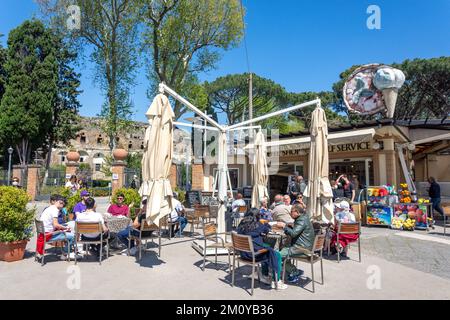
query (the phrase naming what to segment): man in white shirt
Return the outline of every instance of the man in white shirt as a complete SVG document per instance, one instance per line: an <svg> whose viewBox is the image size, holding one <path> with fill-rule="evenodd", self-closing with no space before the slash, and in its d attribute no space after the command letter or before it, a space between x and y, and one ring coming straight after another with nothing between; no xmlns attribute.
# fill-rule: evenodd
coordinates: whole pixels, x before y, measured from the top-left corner
<svg viewBox="0 0 450 320"><path fill-rule="evenodd" d="M97 212L94 209L95 205L95 201L92 197L85 200L86 207L86 211L77 214L76 220L77 222L96 223L100 222L102 224L103 234L103 239L108 238L109 234L108 229L105 224L105 222L102 214ZM99 241L101 237L101 233L89 233L87 234L82 234L80 239L84 240ZM92 245L91 248L98 257L100 250L100 245Z"/></svg>
<svg viewBox="0 0 450 320"><path fill-rule="evenodd" d="M246 206L246 204L244 200L243 199L243 195L240 193L238 193L234 202L233 200L232 207L232 211L235 215L238 213L239 207L244 206ZM244 213L242 213L241 212L240 217L243 217L244 215Z"/></svg>
<svg viewBox="0 0 450 320"><path fill-rule="evenodd" d="M175 231L177 237L181 237L183 233L183 231L187 224L187 218L185 217L185 213L184 208L180 201L179 202L177 193L173 193L172 203L172 207L173 209L170 215L170 218L171 222L179 222L179 229Z"/></svg>
<svg viewBox="0 0 450 320"><path fill-rule="evenodd" d="M73 233L70 233L70 228L62 225L58 223L58 217L60 210L64 207L65 203L64 198L58 195L59 196L54 197L54 202L41 213L40 219L44 225L44 229L46 234L50 233L54 233L50 239L50 241L62 241L67 239L66 247L63 254L62 259L68 259L65 255L68 251L68 245L69 247L69 253L74 239ZM74 258L74 253L70 253L69 257L72 259Z"/></svg>

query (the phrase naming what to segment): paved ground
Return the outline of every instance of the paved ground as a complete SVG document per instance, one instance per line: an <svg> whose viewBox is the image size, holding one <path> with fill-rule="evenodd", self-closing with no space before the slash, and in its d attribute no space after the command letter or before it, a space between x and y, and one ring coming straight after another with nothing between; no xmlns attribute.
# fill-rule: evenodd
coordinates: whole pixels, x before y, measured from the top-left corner
<svg viewBox="0 0 450 320"><path fill-rule="evenodd" d="M179 239L163 239L162 256L158 257L156 247L149 242L149 249L140 262L133 257L115 255L104 261L101 266L93 258L82 261L75 267L73 262L68 263L49 256L47 265L41 267L33 258L35 239L29 242L26 258L22 261L11 263L0 262L0 299L199 299L235 299L240 300L265 299L450 299L450 237L444 238L440 233L443 228L437 227L433 234L419 231L401 233L393 230L377 228L364 228L362 239L362 263L351 260L345 260L338 264L333 258L324 261L324 286L317 284L315 294L306 290L311 288L311 284L307 279L311 274L308 265L302 265L306 276L300 284L306 287L291 286L285 291L277 292L264 285L256 285L255 294L252 298L246 291L250 286L250 280L241 278L241 274L249 274L249 268L241 267L235 287L230 287L230 277L226 271L226 255L219 258L222 262L218 268L211 262L203 273L200 267L203 258L190 247L194 238L186 237ZM106 199L99 199L98 210L104 210L107 203ZM349 254L352 259L357 259L357 247L353 246ZM320 268L318 264L315 270L316 280L320 280ZM37 204L39 211L45 204Z"/></svg>

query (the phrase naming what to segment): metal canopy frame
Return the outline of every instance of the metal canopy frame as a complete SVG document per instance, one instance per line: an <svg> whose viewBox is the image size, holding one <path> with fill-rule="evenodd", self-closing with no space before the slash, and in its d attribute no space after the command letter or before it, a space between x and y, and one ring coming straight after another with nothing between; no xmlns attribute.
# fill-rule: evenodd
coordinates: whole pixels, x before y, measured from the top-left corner
<svg viewBox="0 0 450 320"><path fill-rule="evenodd" d="M247 126L266 119L314 105L321 108L321 101L318 97L314 100L280 110L230 126L225 126L221 125L192 104L164 83L159 83L159 92L162 94L167 93L209 123L213 128L205 126L198 126L199 128L203 129L219 131L225 139L226 145L229 143L225 133L237 130L249 130L257 128L261 130L261 126ZM223 146L220 146L220 141L219 139L218 166L218 177L217 181L218 187L219 209L217 218L218 232L221 233L225 232L225 216L227 200L227 194L228 184L231 190L228 166L228 155ZM197 126L178 122L175 122L176 125L182 125L195 128Z"/></svg>

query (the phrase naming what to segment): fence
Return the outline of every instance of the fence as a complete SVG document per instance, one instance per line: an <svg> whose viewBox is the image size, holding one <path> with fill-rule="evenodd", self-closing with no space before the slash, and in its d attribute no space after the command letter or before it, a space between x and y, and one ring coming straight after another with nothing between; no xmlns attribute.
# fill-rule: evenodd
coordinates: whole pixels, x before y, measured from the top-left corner
<svg viewBox="0 0 450 320"><path fill-rule="evenodd" d="M135 187L133 188L138 189L139 189L141 182L141 173L139 170L130 168L125 168L124 171L124 187L129 188Z"/></svg>
<svg viewBox="0 0 450 320"><path fill-rule="evenodd" d="M8 170L0 169L0 185L4 186L8 185ZM11 180L10 181L11 183Z"/></svg>

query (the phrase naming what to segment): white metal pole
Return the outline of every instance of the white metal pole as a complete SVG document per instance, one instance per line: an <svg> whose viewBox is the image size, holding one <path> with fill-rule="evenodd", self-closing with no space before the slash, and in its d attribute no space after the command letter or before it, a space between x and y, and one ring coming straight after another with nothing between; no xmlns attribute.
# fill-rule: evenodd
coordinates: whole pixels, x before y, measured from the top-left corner
<svg viewBox="0 0 450 320"><path fill-rule="evenodd" d="M222 131L224 130L224 127L220 125L215 121L209 117L204 113L188 101L178 94L173 90L163 83L159 83L159 91L161 92L165 92L169 93L172 97L191 109L193 111L196 113L212 125Z"/></svg>
<svg viewBox="0 0 450 320"><path fill-rule="evenodd" d="M240 127L257 122L264 120L268 118L286 113L300 109L306 107L313 105L319 105L320 107L320 99L315 99L315 100L304 103L284 109L273 112L259 117L242 122L241 123L226 127L225 130L229 130Z"/></svg>
<svg viewBox="0 0 450 320"><path fill-rule="evenodd" d="M186 123L174 121L173 124L177 126L182 126L199 129L205 129L214 131L218 131L220 130L214 127L207 126L201 125L197 125Z"/></svg>

